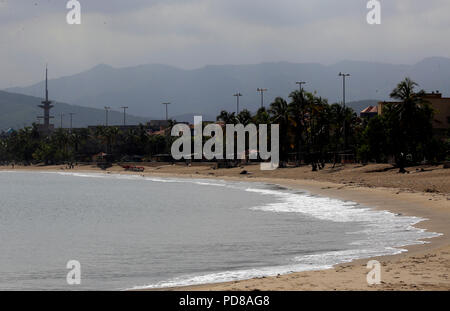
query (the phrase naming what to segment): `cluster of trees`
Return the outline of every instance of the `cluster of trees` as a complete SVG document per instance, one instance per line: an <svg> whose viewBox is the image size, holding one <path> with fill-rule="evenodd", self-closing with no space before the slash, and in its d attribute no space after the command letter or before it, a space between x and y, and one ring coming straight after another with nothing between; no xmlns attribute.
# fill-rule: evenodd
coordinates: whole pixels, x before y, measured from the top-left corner
<svg viewBox="0 0 450 311"><path fill-rule="evenodd" d="M327 100L312 93L302 90L292 92L289 97L289 102L280 97L276 98L269 108L260 108L254 116L247 110L243 110L238 114L222 111L217 119L228 124L240 123L246 125L250 123L258 124L280 124L280 160L285 163L289 161L311 163L314 171L323 167L324 163L331 160L335 161L338 151L343 151L347 145L355 144L354 138L362 131L361 124L355 112L349 107L344 108L339 104L328 104Z"/></svg>
<svg viewBox="0 0 450 311"><path fill-rule="evenodd" d="M449 130L446 134L446 137L436 137L433 133L433 117L435 112L429 103L425 100L425 93L423 90L416 92L415 89L418 85L413 81L407 78L404 81L400 82L390 95L394 99L398 100L401 104L395 104L385 105L381 115L370 120L364 129L357 145L357 151L360 159L367 162L371 160L379 162L387 162L390 158L395 161L401 172L405 172L404 167L407 163L418 163L423 161L432 162L437 162L448 159L450 148Z"/></svg>
<svg viewBox="0 0 450 311"><path fill-rule="evenodd" d="M18 162L26 164L35 163L40 163L51 164L69 162L87 162L91 161L92 156L105 151L113 161L119 161L136 156L147 156L167 152L170 148L170 137L157 135L153 136L148 135L147 130L142 124L137 128L123 131L116 127L109 127L99 126L93 130L89 129L76 129L72 133L65 129L59 129L50 135L41 135L39 131L38 127L35 123L33 126L24 128L0 140L0 162Z"/></svg>
<svg viewBox="0 0 450 311"><path fill-rule="evenodd" d="M276 98L267 110L261 107L253 117L248 110L243 110L238 114L222 111L217 119L227 123L240 123L245 125L249 123L262 124L276 123L280 125L280 157L283 162L292 161L310 163L314 171L323 168L325 162L335 162L341 159L347 159L356 160L364 163L371 162L384 162L393 161L403 173L405 165L424 161L435 162L445 160L450 149L450 141L447 134L447 139L438 138L433 135L433 119L434 111L425 98L425 94L423 90L416 92L415 88L419 85L407 78L396 86L390 96L399 101L399 104L386 104L381 115L369 119L361 119L351 108L336 104L328 104L327 100L320 97L315 94L302 90L292 92L289 97L289 102L280 97Z"/></svg>
<svg viewBox="0 0 450 311"><path fill-rule="evenodd" d="M289 96L288 101L280 97L276 98L269 108L261 108L254 114L247 110L243 110L238 113L222 111L216 119L227 124L280 124L280 157L282 162L307 163L312 165L313 170L322 169L326 162L335 162L345 157L364 162L374 161L379 162L395 161L401 171L408 162L418 163L424 160L431 162L444 160L448 155L450 143L448 137L444 139L434 137L432 124L434 111L424 98L424 91L415 91L417 84L409 79L404 79L392 92L391 97L399 101L398 105L386 105L381 116L377 116L368 120L359 118L351 108L336 103L331 104L316 94L300 90L292 92ZM170 153L170 148L174 138L167 135L148 135L147 129L142 125L134 129L123 131L116 127L98 127L94 130L83 129L72 132L60 129L49 136L40 134L36 125L19 130L11 135L0 139L0 161L29 163L38 162L49 164L62 162L89 161L92 155L106 151L116 162L137 155L147 158L154 154Z"/></svg>

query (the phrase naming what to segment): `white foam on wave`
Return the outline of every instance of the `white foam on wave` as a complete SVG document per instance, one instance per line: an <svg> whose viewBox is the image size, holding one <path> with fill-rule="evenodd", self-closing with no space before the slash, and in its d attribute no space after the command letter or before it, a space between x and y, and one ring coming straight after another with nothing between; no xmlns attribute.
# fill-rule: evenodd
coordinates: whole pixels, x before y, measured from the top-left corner
<svg viewBox="0 0 450 311"><path fill-rule="evenodd" d="M335 265L359 259L368 258L378 256L399 254L406 251L402 249L387 249L355 249L340 251L329 252L318 254L297 256L293 260L293 264L289 265L275 266L241 270L227 271L198 275L187 275L148 285L131 287L124 290L136 290L162 288L170 288L184 286L189 286L205 284L212 284L245 280L263 277L267 277L287 274L297 272L313 271L331 269Z"/></svg>
<svg viewBox="0 0 450 311"><path fill-rule="evenodd" d="M400 216L388 211L374 209L362 206L357 203L330 198L311 195L307 193L303 194L295 194L276 190L248 188L246 191L259 193L263 195L267 195L278 198L279 202L266 204L264 206L252 207L253 210L280 213L302 213L323 220L338 222L355 222L363 225L364 229L358 231L348 232L348 234L353 234L358 239L350 244L371 250L376 249L379 255L390 255L396 252L396 248L411 245L429 243L422 240L432 238L442 235L434 232L428 232L422 229L413 226L427 219L411 216Z"/></svg>
<svg viewBox="0 0 450 311"><path fill-rule="evenodd" d="M186 276L174 278L170 280L143 286L136 286L132 288L126 289L127 290L152 289L157 288L162 288L208 284L237 281L261 277L275 276L300 271L309 271L329 269L333 267L329 265L296 264L291 265L257 268L244 270L226 271L214 273L199 275Z"/></svg>
<svg viewBox="0 0 450 311"><path fill-rule="evenodd" d="M213 181L208 179L192 178L175 178L171 177L169 178L130 174L118 174L96 173L67 172L42 172L49 174L56 174L64 176L86 177L93 178L109 178L129 180L143 180L152 182L165 183L186 183L195 184L203 186L223 187L237 189L243 189L238 185L243 184L240 182L233 184L221 180ZM249 183L243 183L247 185Z"/></svg>
<svg viewBox="0 0 450 311"><path fill-rule="evenodd" d="M434 232L429 232L413 226L426 219L416 217L400 216L388 211L377 210L362 206L354 202L344 201L336 199L311 195L307 193L294 193L287 191L249 187L249 183L231 187L277 198L278 202L250 208L253 210L278 213L302 213L323 220L337 222L354 222L363 225L364 229L347 233L355 235L355 241L350 244L356 248L342 251L336 251L307 255L296 256L293 260L295 264L275 267L230 271L193 276L178 277L171 280L145 286L136 287L133 289L156 288L162 288L234 281L294 272L329 269L335 265L360 259L399 254L408 250L400 248L409 245L428 243L422 240L432 238L442 235Z"/></svg>

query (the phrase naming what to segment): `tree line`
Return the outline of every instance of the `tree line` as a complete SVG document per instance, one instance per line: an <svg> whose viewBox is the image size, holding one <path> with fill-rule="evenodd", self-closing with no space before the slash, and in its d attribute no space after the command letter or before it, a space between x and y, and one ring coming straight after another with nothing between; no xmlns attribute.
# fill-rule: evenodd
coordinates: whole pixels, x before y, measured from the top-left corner
<svg viewBox="0 0 450 311"><path fill-rule="evenodd" d="M327 100L314 93L303 90L292 91L287 100L278 96L267 109L263 107L253 114L246 109L237 113L223 110L216 119L226 124L280 124L280 159L282 164L310 164L313 170L322 169L326 163L336 163L346 159L363 163L372 162L394 162L402 172L406 165L426 161L430 163L449 160L450 141L448 132L444 137L436 137L433 133L433 116L435 112L427 101L423 90L416 91L417 83L407 78L395 87L390 96L401 103L394 105L385 105L382 114L369 119L361 118L350 108L337 103L329 104ZM49 136L40 134L37 125L32 125L0 139L0 161L5 162L38 163L50 164L79 161L90 161L91 156L101 152L108 153L113 161L123 161L138 155L147 161L156 154L168 154L174 138L170 136L170 130L164 135L149 135L145 126L141 125L136 128L123 131L116 127L106 127L100 126L93 130L87 129L79 129L71 133L67 130L59 129Z"/></svg>
<svg viewBox="0 0 450 311"><path fill-rule="evenodd" d="M139 156L141 160L148 160L151 155L167 152L170 148L168 137L160 135L149 135L147 129L144 125L140 125L136 128L125 130L121 130L117 127L111 127L99 126L94 129L82 128L84 129L75 129L71 132L66 129L57 129L50 135L42 135L37 125L34 123L32 127L26 127L0 140L0 162L11 162L27 164L31 164L42 163L47 165L74 162L91 162L93 156L102 153L108 154L111 161L128 161L134 157Z"/></svg>
<svg viewBox="0 0 450 311"><path fill-rule="evenodd" d="M292 92L289 96L289 102L280 97L276 98L268 109L260 108L256 114L252 116L248 110L243 110L238 114L222 111L217 119L227 123L243 123L267 124L274 123L280 125L280 157L282 161L311 164L313 170L322 169L327 162L335 163L346 159L363 163L374 162L382 163L393 162L403 173L405 166L423 162L432 163L449 160L450 140L448 130L444 138L434 135L433 128L433 117L435 112L425 97L425 92L421 90L416 92L418 84L407 77L397 85L389 96L394 99L400 104L386 104L383 109L383 114L370 118L359 118L351 108L336 103L332 104L316 94L302 90Z"/></svg>

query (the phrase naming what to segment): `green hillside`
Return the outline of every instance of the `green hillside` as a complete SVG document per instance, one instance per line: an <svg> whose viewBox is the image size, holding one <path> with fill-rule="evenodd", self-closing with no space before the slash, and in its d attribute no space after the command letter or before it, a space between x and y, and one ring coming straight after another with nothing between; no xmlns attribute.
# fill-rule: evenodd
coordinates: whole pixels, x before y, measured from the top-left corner
<svg viewBox="0 0 450 311"><path fill-rule="evenodd" d="M33 122L37 122L37 116L42 114L42 110L38 106L43 99L35 97L0 91L0 131L10 128L17 129L26 126L30 126ZM55 117L52 122L56 127L60 127L60 114L63 113L63 127L70 127L69 113L75 113L73 120L73 127L85 127L89 125L102 125L105 121L105 111L101 109L90 108L62 103L54 103L55 106L50 113ZM123 114L119 111L109 111L109 124L114 125L119 125L123 123ZM127 115L127 124L136 124L148 122L149 118L138 117Z"/></svg>

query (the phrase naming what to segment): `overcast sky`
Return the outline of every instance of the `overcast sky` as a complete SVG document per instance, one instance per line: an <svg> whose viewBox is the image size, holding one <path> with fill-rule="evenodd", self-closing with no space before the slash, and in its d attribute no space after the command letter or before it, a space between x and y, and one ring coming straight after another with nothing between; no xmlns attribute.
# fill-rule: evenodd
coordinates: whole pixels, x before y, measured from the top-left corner
<svg viewBox="0 0 450 311"><path fill-rule="evenodd" d="M382 0L382 24L374 26L366 23L367 0L128 0L79 0L82 6L82 25L70 25L66 24L66 0L0 0L0 88L28 85L42 79L45 62L49 63L52 77L68 75L83 71L100 63L119 67L153 63L160 63L185 68L195 68L210 64L236 64L285 61L296 62L317 62L328 64L343 60L362 60L411 64L430 56L450 57L450 0Z"/></svg>

